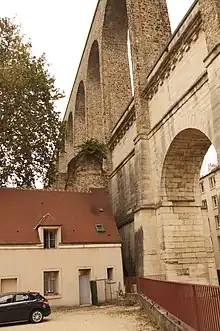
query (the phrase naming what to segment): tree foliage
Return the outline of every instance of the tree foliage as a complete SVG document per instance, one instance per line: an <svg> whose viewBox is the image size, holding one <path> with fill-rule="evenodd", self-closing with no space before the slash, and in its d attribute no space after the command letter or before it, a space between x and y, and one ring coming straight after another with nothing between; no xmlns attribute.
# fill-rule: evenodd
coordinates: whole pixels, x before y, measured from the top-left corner
<svg viewBox="0 0 220 331"><path fill-rule="evenodd" d="M63 96L55 86L55 78L50 75L44 54L39 57L33 56L31 42L26 40L21 35L19 26L14 21L3 17L0 21L0 186L6 186L10 184L20 187L35 187L36 180L39 178L44 178L48 170L54 151L60 148L60 140L62 127L59 113L55 111L54 103Z"/></svg>

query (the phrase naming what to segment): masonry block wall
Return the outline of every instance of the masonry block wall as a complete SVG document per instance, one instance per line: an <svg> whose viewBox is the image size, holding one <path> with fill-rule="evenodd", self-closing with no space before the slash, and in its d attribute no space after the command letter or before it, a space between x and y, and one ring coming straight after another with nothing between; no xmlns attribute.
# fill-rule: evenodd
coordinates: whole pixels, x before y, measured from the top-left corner
<svg viewBox="0 0 220 331"><path fill-rule="evenodd" d="M68 122L68 132L66 144L66 152L60 155L57 186L72 188L108 185L111 194L113 211L121 234L126 275L134 275L161 277L171 280L217 284L213 252L207 232L207 217L201 209L201 201L199 189L199 174L204 155L213 142L220 156L220 99L218 93L220 81L219 73L220 63L219 28L219 6L217 0L199 0L195 2L175 34L171 36L166 0L99 0L64 119ZM84 165L75 178L68 175L77 153L77 145L89 138L95 138L107 144L109 152L108 166L104 177L103 170L93 165ZM128 57L128 38L130 38L133 75L131 79ZM69 183L64 183L63 179L72 177Z"/></svg>

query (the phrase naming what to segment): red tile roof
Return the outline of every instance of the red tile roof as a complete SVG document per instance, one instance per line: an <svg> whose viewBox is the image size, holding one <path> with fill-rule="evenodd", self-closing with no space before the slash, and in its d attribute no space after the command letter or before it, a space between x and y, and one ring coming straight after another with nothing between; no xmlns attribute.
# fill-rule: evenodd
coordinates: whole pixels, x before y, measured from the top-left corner
<svg viewBox="0 0 220 331"><path fill-rule="evenodd" d="M62 226L62 243L120 243L120 236L113 217L110 205L110 200L107 193L104 189L93 189L91 193L85 193L58 191L32 190L0 188L0 244L23 244L40 243L38 233L37 227L42 225L49 226ZM105 229L104 233L98 233L95 228L95 224L103 224Z"/></svg>

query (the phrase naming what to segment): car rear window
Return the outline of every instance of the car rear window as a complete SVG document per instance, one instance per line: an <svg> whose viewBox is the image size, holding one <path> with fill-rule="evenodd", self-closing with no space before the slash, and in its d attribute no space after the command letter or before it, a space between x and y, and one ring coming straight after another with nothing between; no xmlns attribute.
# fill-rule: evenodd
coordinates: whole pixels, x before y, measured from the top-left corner
<svg viewBox="0 0 220 331"><path fill-rule="evenodd" d="M30 296L32 300L45 300L45 298L41 295L38 293L31 293Z"/></svg>

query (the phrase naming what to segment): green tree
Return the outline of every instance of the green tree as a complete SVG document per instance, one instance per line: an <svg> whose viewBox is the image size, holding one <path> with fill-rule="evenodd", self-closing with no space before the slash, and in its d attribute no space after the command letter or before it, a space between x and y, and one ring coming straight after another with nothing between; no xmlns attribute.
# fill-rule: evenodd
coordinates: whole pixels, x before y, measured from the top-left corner
<svg viewBox="0 0 220 331"><path fill-rule="evenodd" d="M64 95L55 86L55 78L50 75L44 54L39 57L35 57L32 53L32 46L30 41L26 41L20 32L20 28L13 20L6 18L0 18L0 186L5 186L12 184L18 187L35 187L36 180L41 179L45 177L55 150L59 145L60 129L62 126L60 122L60 114L55 111L54 103Z"/></svg>

